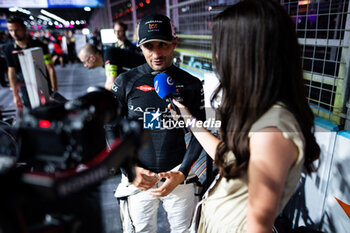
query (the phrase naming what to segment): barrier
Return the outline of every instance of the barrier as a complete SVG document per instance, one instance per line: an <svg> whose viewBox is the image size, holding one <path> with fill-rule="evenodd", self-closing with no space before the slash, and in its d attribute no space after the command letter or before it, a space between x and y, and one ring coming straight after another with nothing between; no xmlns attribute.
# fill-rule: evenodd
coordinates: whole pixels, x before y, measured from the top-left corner
<svg viewBox="0 0 350 233"><path fill-rule="evenodd" d="M321 231L324 215L324 211L326 200L326 196L329 183L329 171L330 171L335 149L335 144L337 136L338 126L332 122L316 116L315 121L315 136L321 150L320 160L315 163L319 166L318 170L310 175L303 173L301 177L299 185L295 193L286 207L284 211L285 215L292 219L295 227L300 226L307 226Z"/></svg>
<svg viewBox="0 0 350 233"><path fill-rule="evenodd" d="M328 187L325 200L325 206L324 210L322 214L323 219L323 223L321 229L322 231L327 232L346 233L350 231L350 174L349 170L350 162L350 131L341 131L338 132L335 144L332 162L330 168L329 174Z"/></svg>

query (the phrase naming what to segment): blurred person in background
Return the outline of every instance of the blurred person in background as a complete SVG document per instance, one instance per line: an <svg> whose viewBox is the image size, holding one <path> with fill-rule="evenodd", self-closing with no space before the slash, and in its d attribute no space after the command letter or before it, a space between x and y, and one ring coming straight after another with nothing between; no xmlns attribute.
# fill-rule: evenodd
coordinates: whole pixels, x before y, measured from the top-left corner
<svg viewBox="0 0 350 233"><path fill-rule="evenodd" d="M27 28L22 19L17 17L11 17L7 18L7 26L9 33L13 39L13 42L8 43L5 49L5 58L7 62L8 68L8 77L12 90L15 104L18 109L22 109L23 106L30 108L30 104L29 99L25 85L24 80L23 74L21 68L18 56L18 52L25 49L36 47L40 47L43 51L45 64L48 72L48 83L50 92L57 91L57 83L56 72L52 62L51 55L48 50L48 47L39 40L33 40L27 33ZM19 90L18 92L17 87Z"/></svg>
<svg viewBox="0 0 350 233"><path fill-rule="evenodd" d="M78 57L85 67L92 69L99 67L105 67L105 74L106 78L105 87L107 90L111 90L114 81L118 75L132 68L145 63L146 62L143 56L133 53L129 51L113 47L108 47L101 51L95 46L91 44L86 44L79 52Z"/></svg>
<svg viewBox="0 0 350 233"><path fill-rule="evenodd" d="M50 42L50 35L52 35L48 32L44 30L41 30L40 33L40 35L38 39L40 39L44 44L48 46Z"/></svg>
<svg viewBox="0 0 350 233"><path fill-rule="evenodd" d="M95 46L99 49L101 49L102 45L100 33L99 29L95 28L91 36L88 41L89 41L89 43Z"/></svg>
<svg viewBox="0 0 350 233"><path fill-rule="evenodd" d="M63 67L65 66L65 55L64 51L62 47L62 36L53 36L51 37L52 41L51 41L53 45L52 60L53 65L56 65L57 61L58 61L62 68Z"/></svg>
<svg viewBox="0 0 350 233"><path fill-rule="evenodd" d="M9 40L8 35L4 32L0 32L0 83L2 87L9 87L9 82L7 79L7 70L8 72L7 64L5 59L4 48L8 42Z"/></svg>
<svg viewBox="0 0 350 233"><path fill-rule="evenodd" d="M69 30L65 32L65 34L67 42L68 62L74 63L78 61L77 54L76 55L75 39L74 34L72 30Z"/></svg>
<svg viewBox="0 0 350 233"><path fill-rule="evenodd" d="M115 34L117 38L117 42L115 43L115 47L122 49L124 49L134 53L138 53L139 51L135 45L130 41L128 40L126 36L126 32L128 28L126 24L122 22L118 21L116 22L115 22L113 27L114 31Z"/></svg>

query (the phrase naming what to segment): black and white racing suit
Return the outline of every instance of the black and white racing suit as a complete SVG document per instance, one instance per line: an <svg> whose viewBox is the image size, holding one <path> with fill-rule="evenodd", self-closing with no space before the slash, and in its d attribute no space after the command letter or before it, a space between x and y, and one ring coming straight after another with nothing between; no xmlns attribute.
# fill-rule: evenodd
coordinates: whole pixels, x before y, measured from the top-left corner
<svg viewBox="0 0 350 233"><path fill-rule="evenodd" d="M137 231L145 230L148 232L156 232L157 223L155 218L160 200L162 201L164 209L167 211L168 219L172 229L177 229L177 232L185 232L189 227L196 201L194 195L194 184L179 185L168 196L160 198L152 198L148 191L143 191L128 197L130 215L133 223ZM169 171L176 167L187 177L191 167L198 157L201 147L196 139L192 136L186 149L184 136L184 132L182 128L177 128L173 129L154 129L150 130L151 139L149 145L140 151L137 165L156 173ZM122 109L122 115L130 119L136 119L143 120L144 112L161 112L164 119L170 115L167 107L169 103L159 97L154 88L154 79L155 75L150 66L146 63L118 76L112 88L112 92L116 95ZM204 99L202 84L200 80L186 72L174 66L172 66L164 72L174 80L176 87L175 99L183 103L196 118L200 120L205 120ZM162 185L161 181L156 186Z"/></svg>

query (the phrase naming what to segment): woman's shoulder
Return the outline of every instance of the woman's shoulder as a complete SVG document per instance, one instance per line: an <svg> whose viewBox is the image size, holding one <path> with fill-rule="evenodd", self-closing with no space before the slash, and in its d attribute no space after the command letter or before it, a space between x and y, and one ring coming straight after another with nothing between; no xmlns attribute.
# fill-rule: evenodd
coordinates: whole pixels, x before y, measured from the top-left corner
<svg viewBox="0 0 350 233"><path fill-rule="evenodd" d="M250 132L250 134L255 132L260 131L264 128L271 127L275 127L282 131L283 132L300 132L300 129L299 124L294 116L287 108L283 103L279 102L274 105L259 118L252 126Z"/></svg>
<svg viewBox="0 0 350 233"><path fill-rule="evenodd" d="M305 140L302 132L298 122L292 113L287 108L283 103L278 102L274 105L253 124L249 133L250 138L256 132L260 132L270 128L271 127L276 128L277 130L282 132L282 136L287 139L291 140L297 147L299 152L298 161L303 159L303 153L305 145Z"/></svg>

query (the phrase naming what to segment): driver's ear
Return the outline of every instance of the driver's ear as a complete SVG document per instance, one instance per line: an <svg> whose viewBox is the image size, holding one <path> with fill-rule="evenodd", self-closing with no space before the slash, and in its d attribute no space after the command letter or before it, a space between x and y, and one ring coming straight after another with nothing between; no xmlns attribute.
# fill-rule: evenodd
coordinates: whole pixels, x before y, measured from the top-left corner
<svg viewBox="0 0 350 233"><path fill-rule="evenodd" d="M172 42L172 43L175 47L178 43L178 37L175 37Z"/></svg>
<svg viewBox="0 0 350 233"><path fill-rule="evenodd" d="M140 45L139 47L142 51L146 49L144 45L144 44Z"/></svg>

